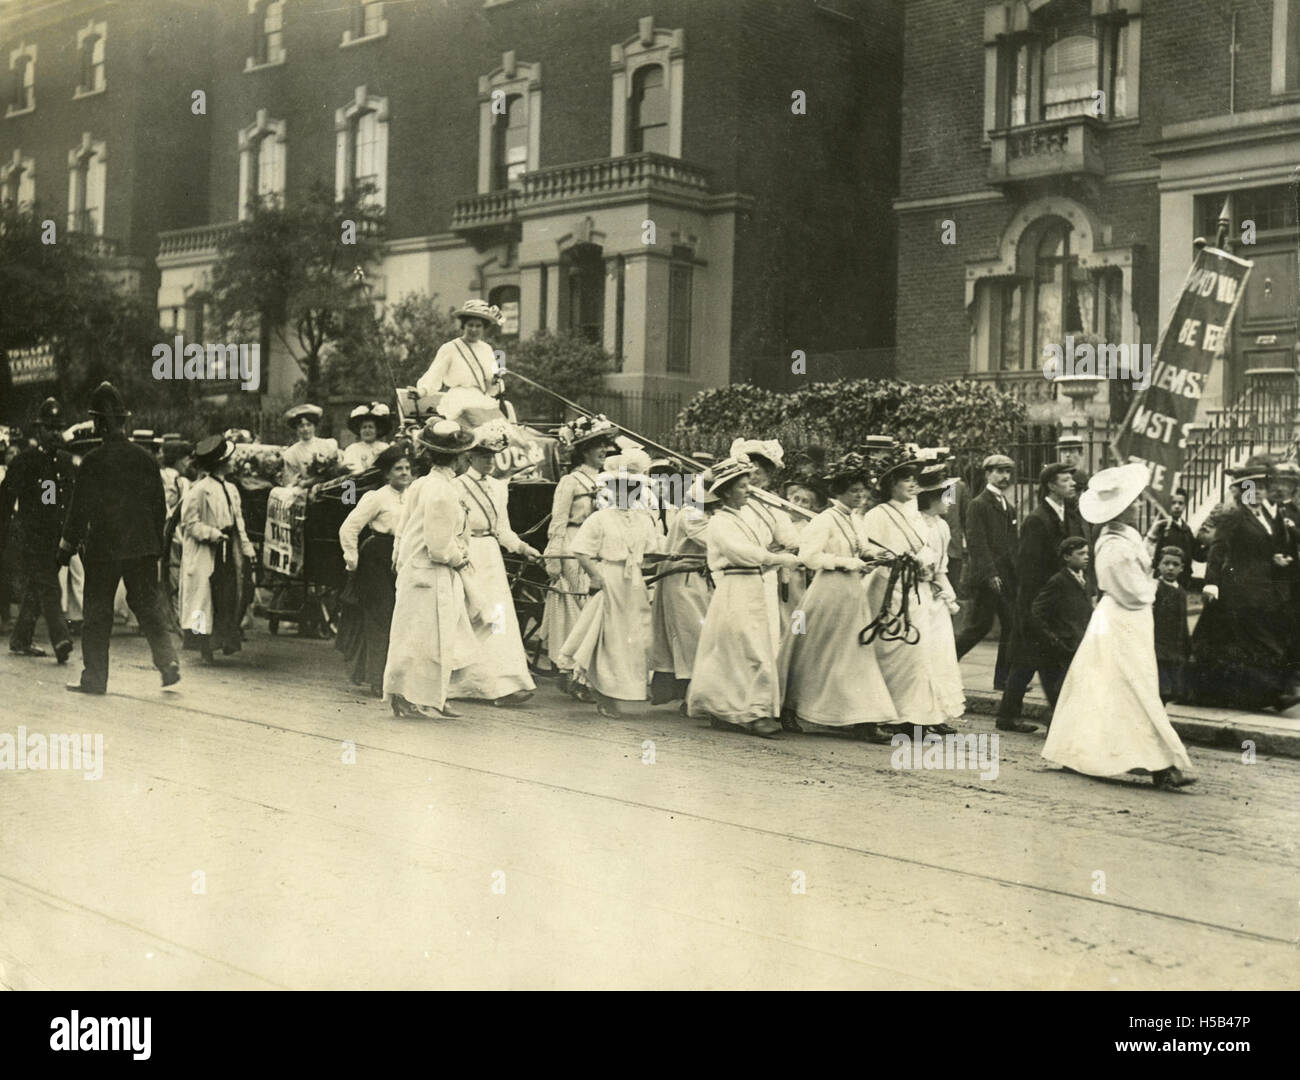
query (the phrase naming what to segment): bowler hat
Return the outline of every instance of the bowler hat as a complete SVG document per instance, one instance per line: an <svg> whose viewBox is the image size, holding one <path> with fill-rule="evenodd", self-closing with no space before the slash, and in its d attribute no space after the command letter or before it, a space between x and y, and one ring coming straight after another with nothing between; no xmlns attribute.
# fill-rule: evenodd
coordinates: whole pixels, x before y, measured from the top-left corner
<svg viewBox="0 0 1300 1080"><path fill-rule="evenodd" d="M1224 470L1232 478L1230 486L1235 486L1247 481L1266 481L1276 464L1275 459L1267 454L1252 454L1242 465Z"/></svg>

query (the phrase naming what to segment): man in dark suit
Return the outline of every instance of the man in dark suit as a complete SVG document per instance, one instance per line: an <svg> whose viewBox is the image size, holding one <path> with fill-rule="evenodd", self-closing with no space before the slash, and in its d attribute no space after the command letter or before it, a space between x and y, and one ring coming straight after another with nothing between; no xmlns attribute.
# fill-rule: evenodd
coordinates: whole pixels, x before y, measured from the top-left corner
<svg viewBox="0 0 1300 1080"><path fill-rule="evenodd" d="M42 403L39 413L38 445L24 448L14 461L0 486L0 551L3 547L12 507L17 503L16 521L20 539L21 606L10 640L10 652L20 655L41 657L47 654L32 644L38 614L43 616L58 664L65 664L73 648L62 606L62 595L58 577L57 546L73 488L74 466L72 456L62 448L62 414L59 402L51 396Z"/></svg>
<svg viewBox="0 0 1300 1080"><path fill-rule="evenodd" d="M1081 537L1070 535L1059 542L1058 551L1063 568L1050 577L1031 604L1029 616L1040 644L1039 671L1045 693L1054 709L1072 660L1087 630L1097 599L1097 592L1087 571L1090 560L1087 540Z"/></svg>
<svg viewBox="0 0 1300 1080"><path fill-rule="evenodd" d="M1040 504L1026 517L1022 525L1016 559L1017 589L1016 620L1011 645L1011 665L998 713L999 724L1020 717L1025 692L1037 670L1046 690L1046 679L1042 674L1042 645L1030 615L1030 609L1039 592L1060 567L1059 545L1067 536L1086 538L1084 524L1078 512L1073 469L1069 463L1058 463L1044 467L1039 476Z"/></svg>
<svg viewBox="0 0 1300 1080"><path fill-rule="evenodd" d="M84 583L83 671L80 682L66 687L72 691L93 694L106 693L114 598L119 581L125 581L128 603L150 645L154 663L161 673L163 687L175 684L180 677L174 642L168 632L159 594L158 569L166 511L161 475L152 454L127 440L125 429L128 412L112 383L102 382L91 395L90 410L103 441L83 458L59 547L59 561L65 565L79 545L83 545Z"/></svg>
<svg viewBox="0 0 1300 1080"><path fill-rule="evenodd" d="M1244 709L1287 708L1300 701L1290 685L1295 623L1292 596L1300 539L1284 510L1259 491L1267 484L1273 463L1264 455L1254 455L1241 467L1230 471L1239 503L1218 517L1209 553L1203 597L1206 605L1193 636L1193 677L1198 704L1221 704Z"/></svg>
<svg viewBox="0 0 1300 1080"><path fill-rule="evenodd" d="M996 617L1000 626L999 646L995 667L994 688L1001 689L1005 686L1010 666L1009 644L1015 620L1016 573L1015 556L1017 535L1015 510L1006 497L1015 463L1006 455L990 454L983 463L986 486L968 505L966 519L967 558L966 583L972 602L967 624L955 642L959 659L987 635ZM1031 725L1023 725L1015 730L1035 730Z"/></svg>

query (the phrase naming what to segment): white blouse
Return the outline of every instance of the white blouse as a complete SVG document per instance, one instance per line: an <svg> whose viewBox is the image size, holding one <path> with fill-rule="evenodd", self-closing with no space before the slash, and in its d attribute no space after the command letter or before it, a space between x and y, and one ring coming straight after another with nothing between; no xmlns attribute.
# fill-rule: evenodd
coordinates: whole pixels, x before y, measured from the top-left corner
<svg viewBox="0 0 1300 1080"><path fill-rule="evenodd" d="M832 498L830 506L805 525L800 538L799 553L800 561L809 568L819 570L843 569L845 561L851 558L862 558L864 545L859 522L853 518L848 506Z"/></svg>
<svg viewBox="0 0 1300 1080"><path fill-rule="evenodd" d="M406 492L399 492L390 485L386 484L382 487L365 493L340 527L339 536L346 564L350 567L355 567L358 556L358 541L361 533L367 525L376 533L395 534L404 509Z"/></svg>
<svg viewBox="0 0 1300 1080"><path fill-rule="evenodd" d="M342 451L342 463L352 474L359 474L366 471L373 466L375 459L391 444L378 440L368 444L358 439Z"/></svg>
<svg viewBox="0 0 1300 1080"><path fill-rule="evenodd" d="M469 527L475 534L492 533L502 548L511 553L520 553L528 546L511 528L508 515L508 488L505 482L497 478L482 475L472 468L456 478L455 482L463 492L462 501L467 511Z"/></svg>
<svg viewBox="0 0 1300 1080"><path fill-rule="evenodd" d="M621 509L610 507L595 512L583 522L571 546L572 553L605 562L624 564L624 577L638 576L644 555L648 552L663 553L667 548L666 538L659 532L651 518L640 509Z"/></svg>
<svg viewBox="0 0 1300 1080"><path fill-rule="evenodd" d="M1140 534L1131 526L1110 522L1103 528L1097 539L1095 547L1096 578L1101 592L1126 609L1136 610L1153 605L1157 590L1157 580L1152 577L1151 562Z"/></svg>
<svg viewBox="0 0 1300 1080"><path fill-rule="evenodd" d="M583 463L561 478L556 487L553 497L552 514L547 536L552 538L563 534L570 525L580 525L593 511L599 486L597 482L598 470Z"/></svg>
<svg viewBox="0 0 1300 1080"><path fill-rule="evenodd" d="M280 482L281 486L292 486L306 474L316 456L337 460L339 455L337 440L314 437L306 443L298 441L280 451L283 466Z"/></svg>
<svg viewBox="0 0 1300 1080"><path fill-rule="evenodd" d="M764 568L770 565L771 554L769 547L773 540L771 529L761 520L747 513L747 507L739 512L726 506L719 509L710 518L706 533L708 567L714 572L735 567L749 567Z"/></svg>
<svg viewBox="0 0 1300 1080"><path fill-rule="evenodd" d="M487 342L482 340L471 344L460 337L441 345L426 373L417 381L417 390L426 394L437 393L445 388L464 387L476 389L486 394L491 393L493 381L496 377L497 365L494 351Z"/></svg>
<svg viewBox="0 0 1300 1080"><path fill-rule="evenodd" d="M439 565L457 566L468 559L468 519L452 470L436 465L429 474L414 481L406 493L403 514L398 527L394 561L400 572L407 567L427 568Z"/></svg>

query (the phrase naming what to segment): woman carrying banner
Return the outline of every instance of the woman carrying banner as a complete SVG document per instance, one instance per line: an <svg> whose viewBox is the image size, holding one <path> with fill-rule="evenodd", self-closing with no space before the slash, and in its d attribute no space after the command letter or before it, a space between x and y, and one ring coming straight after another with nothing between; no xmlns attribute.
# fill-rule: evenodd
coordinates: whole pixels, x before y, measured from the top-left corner
<svg viewBox="0 0 1300 1080"><path fill-rule="evenodd" d="M1145 543L1136 528L1137 502L1148 482L1147 465L1133 463L1098 471L1079 500L1079 513L1089 524L1104 525L1096 539L1096 578L1102 593L1063 684L1041 756L1076 772L1102 778L1130 773L1149 773L1157 787L1179 787L1194 781L1183 773L1190 768L1189 758L1161 703L1154 640L1152 607L1157 589Z"/></svg>

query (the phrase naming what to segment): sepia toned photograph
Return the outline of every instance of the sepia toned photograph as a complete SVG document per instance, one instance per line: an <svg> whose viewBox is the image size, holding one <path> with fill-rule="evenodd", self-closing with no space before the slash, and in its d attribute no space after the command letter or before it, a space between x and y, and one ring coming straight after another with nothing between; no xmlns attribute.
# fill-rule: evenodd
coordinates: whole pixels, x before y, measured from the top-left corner
<svg viewBox="0 0 1300 1080"><path fill-rule="evenodd" d="M1300 0L0 0L0 989L60 993L36 1047L164 1062L160 1015L103 1016L82 991L694 990L1143 991L1104 1053L1249 1054L1250 1008L1194 1009L1157 992L1300 989Z"/></svg>

